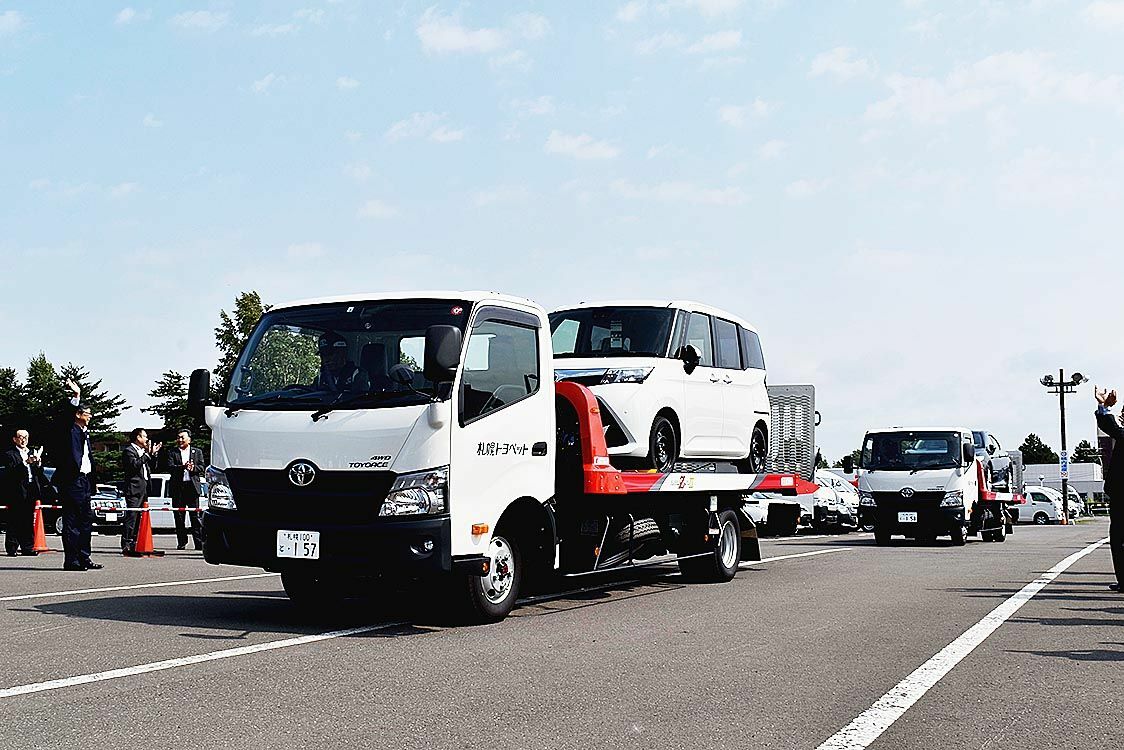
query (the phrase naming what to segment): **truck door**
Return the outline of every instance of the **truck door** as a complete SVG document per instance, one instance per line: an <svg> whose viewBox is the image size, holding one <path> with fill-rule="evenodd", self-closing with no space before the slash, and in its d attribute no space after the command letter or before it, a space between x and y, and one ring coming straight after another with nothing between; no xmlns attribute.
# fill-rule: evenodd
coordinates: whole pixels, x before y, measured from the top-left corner
<svg viewBox="0 0 1124 750"><path fill-rule="evenodd" d="M541 502L553 496L555 423L552 358L548 323L534 313L499 307L483 307L477 311L468 332L459 386L454 396L449 481L452 555L483 554L503 510L513 501L526 496ZM471 535L472 524L489 524L488 534Z"/></svg>

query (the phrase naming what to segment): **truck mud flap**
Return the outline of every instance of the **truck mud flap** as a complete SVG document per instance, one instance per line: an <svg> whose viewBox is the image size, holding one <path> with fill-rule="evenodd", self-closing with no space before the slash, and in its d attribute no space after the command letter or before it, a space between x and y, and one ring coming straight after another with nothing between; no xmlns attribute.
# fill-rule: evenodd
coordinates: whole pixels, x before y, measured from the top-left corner
<svg viewBox="0 0 1124 750"><path fill-rule="evenodd" d="M756 524L749 515L745 506L740 507L739 520L741 528L741 561L761 561L761 553Z"/></svg>

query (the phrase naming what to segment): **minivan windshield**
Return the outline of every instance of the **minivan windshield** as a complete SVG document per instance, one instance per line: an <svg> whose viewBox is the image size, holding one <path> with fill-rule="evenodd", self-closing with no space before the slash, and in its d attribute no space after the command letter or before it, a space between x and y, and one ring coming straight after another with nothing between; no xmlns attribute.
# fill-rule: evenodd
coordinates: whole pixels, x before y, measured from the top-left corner
<svg viewBox="0 0 1124 750"><path fill-rule="evenodd" d="M452 325L464 330L472 305L462 300L407 300L351 302L267 311L253 332L232 373L227 394L228 405L268 409L377 408L424 403L437 396L437 388L422 373L426 329L433 325Z"/></svg>
<svg viewBox="0 0 1124 750"><path fill-rule="evenodd" d="M962 460L961 437L958 432L929 431L895 431L883 433L871 433L866 436L862 453L862 468L868 470L916 470L960 467Z"/></svg>
<svg viewBox="0 0 1124 750"><path fill-rule="evenodd" d="M623 357L662 357L667 355L674 315L674 310L667 308L635 307L593 307L550 313L553 351L556 358Z"/></svg>

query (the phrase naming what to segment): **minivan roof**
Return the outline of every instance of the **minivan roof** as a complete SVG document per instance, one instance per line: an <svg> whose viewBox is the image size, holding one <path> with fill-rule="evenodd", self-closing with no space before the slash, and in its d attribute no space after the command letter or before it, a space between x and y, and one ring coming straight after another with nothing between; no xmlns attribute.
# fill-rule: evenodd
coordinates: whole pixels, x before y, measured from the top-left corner
<svg viewBox="0 0 1124 750"><path fill-rule="evenodd" d="M538 304L528 299L489 291L477 291L422 290L414 291L378 292L303 299L284 303L270 309L275 310L323 304L334 304L350 302L366 302L387 300L416 299L456 300L474 303L486 300L492 300L516 304L541 309Z"/></svg>
<svg viewBox="0 0 1124 750"><path fill-rule="evenodd" d="M759 333L756 327L749 323L744 319L727 311L701 303L688 300L672 300L635 299L631 300L614 300L586 302L555 308L551 313L587 308L620 307L644 307L677 309L707 314L733 322L755 333Z"/></svg>

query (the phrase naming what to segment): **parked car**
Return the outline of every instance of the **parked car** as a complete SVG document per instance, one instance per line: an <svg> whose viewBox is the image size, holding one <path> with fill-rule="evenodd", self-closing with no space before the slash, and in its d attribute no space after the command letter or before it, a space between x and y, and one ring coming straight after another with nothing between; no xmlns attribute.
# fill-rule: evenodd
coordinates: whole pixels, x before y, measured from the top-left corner
<svg viewBox="0 0 1124 750"><path fill-rule="evenodd" d="M984 430L973 430L972 434L976 457L984 467L985 477L988 486L994 489L1000 489L1004 491L1010 491L1012 480L1012 464L1011 459L1007 452L1003 450L997 438L989 432Z"/></svg>
<svg viewBox="0 0 1124 750"><path fill-rule="evenodd" d="M93 530L99 534L120 534L123 524L124 515L121 509L125 508L125 503L116 487L106 484L96 484L94 493L91 497L91 506L94 512ZM56 507L49 507L42 510L45 532L61 535L63 526L62 510ZM49 480L53 479L55 469L51 467L44 467L44 473ZM59 505L56 500L52 505Z"/></svg>
<svg viewBox="0 0 1124 750"><path fill-rule="evenodd" d="M822 504L817 502L813 524L817 529L846 531L857 527L858 517L859 496L856 487L842 475L827 469L816 469L814 480L825 493L830 493ZM816 497L820 497L821 493L817 490Z"/></svg>
<svg viewBox="0 0 1124 750"><path fill-rule="evenodd" d="M1038 485L1040 486L1028 486L1025 491L1026 504L1020 507L1018 521L1042 525L1057 522L1062 518L1062 501L1060 492L1049 487Z"/></svg>
<svg viewBox="0 0 1124 750"><path fill-rule="evenodd" d="M165 473L151 474L149 481L148 496L148 502L150 509L150 517L153 531L175 530L175 523L172 509L173 505L170 484L170 475ZM200 511L207 509L207 495L205 486L203 493L199 500Z"/></svg>
<svg viewBox="0 0 1124 750"><path fill-rule="evenodd" d="M589 386L599 400L610 456L620 468L652 468L666 473L681 459L731 460L744 473L764 472L770 431L770 404L765 384L766 370L758 333L749 323L727 312L693 302L638 301L586 303L550 313L556 380L570 380Z"/></svg>

